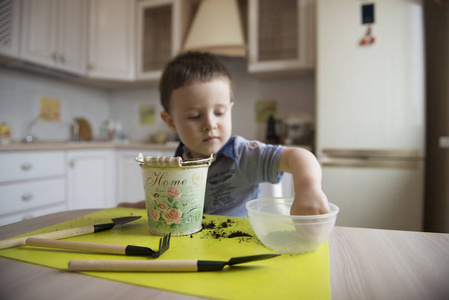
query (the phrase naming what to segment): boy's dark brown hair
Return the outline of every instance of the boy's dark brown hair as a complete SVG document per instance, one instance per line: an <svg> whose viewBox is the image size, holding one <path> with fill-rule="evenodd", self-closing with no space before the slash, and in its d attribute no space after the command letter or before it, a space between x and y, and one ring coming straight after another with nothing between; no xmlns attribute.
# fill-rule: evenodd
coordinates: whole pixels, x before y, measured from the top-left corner
<svg viewBox="0 0 449 300"><path fill-rule="evenodd" d="M161 104L165 111L169 112L169 101L172 93L175 89L195 83L206 82L216 79L222 79L228 81L231 86L231 78L229 72L221 62L217 58L210 54L205 52L192 51L188 51L177 56L168 63L162 75L159 86Z"/></svg>

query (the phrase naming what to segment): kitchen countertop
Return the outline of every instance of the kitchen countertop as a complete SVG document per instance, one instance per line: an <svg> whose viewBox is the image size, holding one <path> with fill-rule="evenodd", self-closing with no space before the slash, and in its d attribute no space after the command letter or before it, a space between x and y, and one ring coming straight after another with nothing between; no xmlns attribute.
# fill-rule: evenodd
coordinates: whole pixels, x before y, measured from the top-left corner
<svg viewBox="0 0 449 300"><path fill-rule="evenodd" d="M39 141L31 143L25 143L17 141L14 141L7 145L0 145L0 152L15 151L26 151L59 150L70 150L109 149L152 150L175 150L177 147L179 142L174 141L163 144L159 144L140 141L121 142L103 141L83 141L79 142L61 141ZM312 151L312 146L308 145L289 145L293 147L300 147Z"/></svg>
<svg viewBox="0 0 449 300"><path fill-rule="evenodd" d="M329 239L330 273L332 299L449 299L449 287L446 282L449 277L449 234L414 232L342 227L336 226ZM201 299L197 297L117 282L89 276L78 273L72 273L7 259L0 258L0 285L2 289L2 297L9 299L106 299L110 300L117 299ZM94 212L99 210L77 210L52 214L0 227L0 239L6 238L29 232Z"/></svg>
<svg viewBox="0 0 449 300"><path fill-rule="evenodd" d="M125 143L106 141L83 141L79 142L57 141L38 141L33 143L13 142L8 145L0 145L0 152L5 151L24 151L57 150L80 150L87 149L131 149L146 150L144 149L153 150L175 150L179 142L171 142L164 144L158 144L140 141L133 141Z"/></svg>

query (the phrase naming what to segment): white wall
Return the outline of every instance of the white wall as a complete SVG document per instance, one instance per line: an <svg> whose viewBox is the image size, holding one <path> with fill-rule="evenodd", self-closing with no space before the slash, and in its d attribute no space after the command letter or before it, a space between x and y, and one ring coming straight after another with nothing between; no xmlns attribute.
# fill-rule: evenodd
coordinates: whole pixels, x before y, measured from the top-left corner
<svg viewBox="0 0 449 300"><path fill-rule="evenodd" d="M61 122L37 122L33 132L40 140L67 140L69 136L69 124L74 117L85 117L91 124L94 136L98 135L100 125L106 118L121 122L126 133L131 140L148 140L149 135L159 130L169 131L164 123L160 120L159 113L161 109L159 102L159 94L157 84L150 84L144 88L132 88L109 90L72 83L62 79L7 69L0 68L0 122L5 121L11 125L13 140L20 140L24 138L29 123L39 112L40 97L58 98L61 102ZM314 104L315 90L313 77L299 78L261 79L248 74L246 60L231 58L222 58L231 73L234 86L233 133L241 135L251 139L264 139L266 125L255 124L255 101L278 99L278 116L282 118L287 117L289 113L299 111L314 114ZM158 108L155 125L139 125L139 107L143 104L153 104Z"/></svg>
<svg viewBox="0 0 449 300"><path fill-rule="evenodd" d="M76 117L84 117L90 122L92 129L97 131L102 121L110 117L110 109L109 94L106 90L82 86L65 82L64 80L40 75L32 74L0 68L0 122L7 122L11 127L12 140L22 140L27 132L28 125L39 113L41 97L58 98L61 104L61 122L38 122L33 129L33 133L39 140L66 140L70 137L69 130L69 123Z"/></svg>
<svg viewBox="0 0 449 300"><path fill-rule="evenodd" d="M234 91L233 126L233 133L241 135L250 139L264 139L266 124L259 125L255 123L255 101L278 99L278 116L282 118L287 117L289 113L298 111L307 112L314 115L314 104L315 90L313 77L297 78L260 79L248 74L246 63L243 59L227 58L221 58L229 70L233 79ZM126 132L130 133L132 139L147 140L149 134L159 130L169 131L158 115L161 110L157 85L146 88L116 90L111 92L111 118L120 119ZM158 109L157 123L153 125L140 126L138 118L139 106L144 104L154 104Z"/></svg>

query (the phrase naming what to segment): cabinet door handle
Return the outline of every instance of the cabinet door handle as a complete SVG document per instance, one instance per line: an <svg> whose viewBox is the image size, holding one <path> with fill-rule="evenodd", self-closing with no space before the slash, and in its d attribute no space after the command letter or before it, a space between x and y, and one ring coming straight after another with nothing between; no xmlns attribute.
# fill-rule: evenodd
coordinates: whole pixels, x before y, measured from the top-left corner
<svg viewBox="0 0 449 300"><path fill-rule="evenodd" d="M75 168L75 159L71 159L69 162L69 166L73 168L74 166Z"/></svg>
<svg viewBox="0 0 449 300"><path fill-rule="evenodd" d="M65 56L62 54L59 55L59 60L61 63L65 63Z"/></svg>
<svg viewBox="0 0 449 300"><path fill-rule="evenodd" d="M26 193L22 195L22 200L25 202L29 201L33 198L33 194L29 193Z"/></svg>
<svg viewBox="0 0 449 300"><path fill-rule="evenodd" d="M57 61L57 52L55 51L54 50L51 54L51 58L53 61Z"/></svg>
<svg viewBox="0 0 449 300"><path fill-rule="evenodd" d="M32 168L32 164L27 162L25 164L24 162L21 166L21 168L23 171L27 171L30 170Z"/></svg>

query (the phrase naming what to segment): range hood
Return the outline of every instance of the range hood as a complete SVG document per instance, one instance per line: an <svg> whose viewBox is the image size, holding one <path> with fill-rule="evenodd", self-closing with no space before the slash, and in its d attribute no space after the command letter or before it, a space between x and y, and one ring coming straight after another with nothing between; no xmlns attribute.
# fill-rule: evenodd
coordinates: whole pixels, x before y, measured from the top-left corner
<svg viewBox="0 0 449 300"><path fill-rule="evenodd" d="M237 0L202 0L195 16L189 32L186 38L183 49L185 51L191 50L206 51L218 55L238 57L242 57L246 56L246 46L242 22L239 11Z"/></svg>

